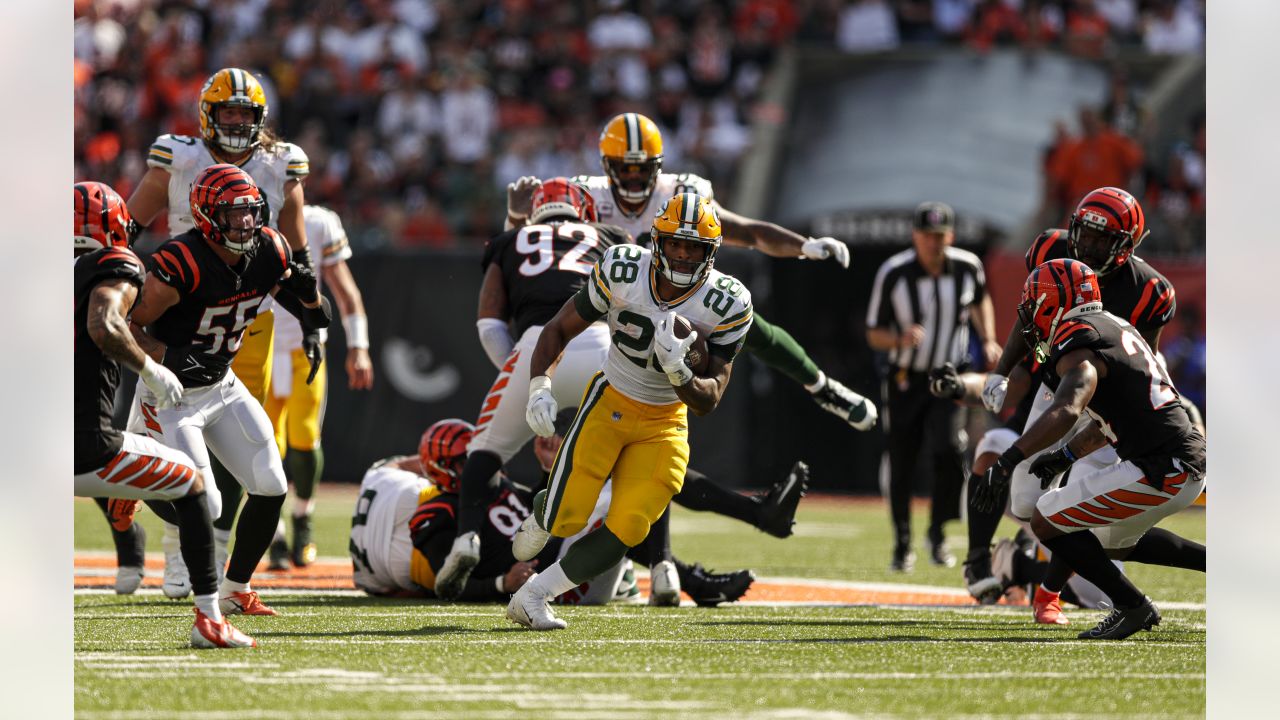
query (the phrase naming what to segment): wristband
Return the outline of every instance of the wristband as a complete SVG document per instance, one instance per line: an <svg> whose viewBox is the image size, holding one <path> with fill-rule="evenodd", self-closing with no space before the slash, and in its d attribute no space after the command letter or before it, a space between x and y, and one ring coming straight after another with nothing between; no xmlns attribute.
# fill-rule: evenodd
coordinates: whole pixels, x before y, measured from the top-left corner
<svg viewBox="0 0 1280 720"><path fill-rule="evenodd" d="M362 314L343 315L342 322L346 335L348 348L369 349L368 327L367 316Z"/></svg>
<svg viewBox="0 0 1280 720"><path fill-rule="evenodd" d="M551 378L544 374L531 378L529 385L529 389L530 397L539 392L545 391L550 392L551 388Z"/></svg>
<svg viewBox="0 0 1280 720"><path fill-rule="evenodd" d="M507 591L505 587L505 575L499 575L495 577L495 586L496 590L500 593L507 594Z"/></svg>
<svg viewBox="0 0 1280 720"><path fill-rule="evenodd" d="M1061 449L1063 456L1070 461L1074 463L1077 459L1076 455L1069 449L1069 444L1064 444Z"/></svg>

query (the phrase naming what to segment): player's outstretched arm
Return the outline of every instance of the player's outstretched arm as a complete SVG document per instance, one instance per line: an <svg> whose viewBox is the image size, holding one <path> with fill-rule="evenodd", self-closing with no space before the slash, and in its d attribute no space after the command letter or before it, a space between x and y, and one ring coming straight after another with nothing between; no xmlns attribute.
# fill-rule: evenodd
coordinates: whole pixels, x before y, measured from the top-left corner
<svg viewBox="0 0 1280 720"><path fill-rule="evenodd" d="M717 204L717 214L722 223L724 239L728 244L753 248L773 257L788 258L833 259L843 267L848 267L849 259L848 249L845 244L831 238L808 238L769 222L748 218L728 210Z"/></svg>
<svg viewBox="0 0 1280 720"><path fill-rule="evenodd" d="M349 388L366 390L371 388L373 379L373 368L369 353L368 323L361 293L345 260L341 260L331 265L322 266L322 274L335 299L346 335L348 350L346 357L346 366Z"/></svg>

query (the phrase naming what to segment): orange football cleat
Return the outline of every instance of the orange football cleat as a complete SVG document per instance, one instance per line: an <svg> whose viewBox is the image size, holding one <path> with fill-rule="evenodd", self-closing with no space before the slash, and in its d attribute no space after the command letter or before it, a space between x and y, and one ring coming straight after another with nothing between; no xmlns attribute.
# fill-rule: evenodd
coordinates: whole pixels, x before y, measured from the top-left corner
<svg viewBox="0 0 1280 720"><path fill-rule="evenodd" d="M191 642L193 647L205 649L257 647L256 640L238 630L225 618L220 622L215 622L203 614L199 608L195 608L196 620L192 630Z"/></svg>
<svg viewBox="0 0 1280 720"><path fill-rule="evenodd" d="M1039 624L1066 625L1070 623L1069 619L1063 614L1060 602L1060 593L1050 593L1037 585L1032 604L1035 622Z"/></svg>
<svg viewBox="0 0 1280 720"><path fill-rule="evenodd" d="M107 508L111 527L118 532L126 532L133 524L135 515L141 501L116 498L109 498Z"/></svg>
<svg viewBox="0 0 1280 720"><path fill-rule="evenodd" d="M221 612L226 615L251 615L274 616L280 613L262 603L256 591L233 593L219 600Z"/></svg>

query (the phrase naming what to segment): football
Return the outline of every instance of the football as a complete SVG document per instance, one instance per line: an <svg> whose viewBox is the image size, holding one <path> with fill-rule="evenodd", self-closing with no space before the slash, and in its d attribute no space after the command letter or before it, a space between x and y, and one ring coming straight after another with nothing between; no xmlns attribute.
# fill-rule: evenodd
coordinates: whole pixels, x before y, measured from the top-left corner
<svg viewBox="0 0 1280 720"><path fill-rule="evenodd" d="M697 337L688 351L684 361L695 374L702 376L707 372L710 359L706 340L707 332L699 330ZM690 321L682 316L677 315L674 330L676 337L683 339L695 328Z"/></svg>

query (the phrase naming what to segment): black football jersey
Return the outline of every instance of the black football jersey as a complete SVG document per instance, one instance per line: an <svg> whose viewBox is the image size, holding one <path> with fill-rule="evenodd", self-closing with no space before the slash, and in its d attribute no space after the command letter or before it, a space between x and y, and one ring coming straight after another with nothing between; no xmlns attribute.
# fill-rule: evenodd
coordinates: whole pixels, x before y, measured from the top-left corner
<svg viewBox="0 0 1280 720"><path fill-rule="evenodd" d="M158 248L148 261L148 269L156 278L178 291L179 301L168 309L147 328L151 336L171 347L194 346L225 359L228 366L241 345L243 332L254 321L260 305L282 278L291 258L291 252L283 236L272 228L263 227L254 250L241 257L236 266L230 266L217 255L198 230L192 230L173 238ZM195 383L178 374L184 385L190 387Z"/></svg>
<svg viewBox="0 0 1280 720"><path fill-rule="evenodd" d="M1176 310L1175 292L1171 283L1148 263L1137 256L1130 256L1127 262L1099 279L1104 310L1123 319L1138 330L1144 337L1148 337L1171 320ZM1067 230L1053 229L1044 232L1033 242L1025 257L1028 273L1046 261L1063 258L1070 259Z"/></svg>
<svg viewBox="0 0 1280 720"><path fill-rule="evenodd" d="M1065 354L1081 349L1093 350L1106 366L1106 376L1099 378L1098 385L1088 405L1088 411L1099 423L1121 459L1133 461L1151 474L1144 464L1176 457L1203 474L1205 467L1205 441L1190 419L1173 384L1150 348L1132 325L1108 311L1078 317L1062 322L1056 331L1044 373L1045 382L1056 391L1061 379L1056 374L1057 363Z"/></svg>
<svg viewBox="0 0 1280 720"><path fill-rule="evenodd" d="M491 263L498 263L507 293L509 312L515 323L517 339L531 326L545 324L584 285L594 266L611 246L631 241L626 232L617 226L594 223L563 223L530 225L505 232L486 244L481 267L486 270Z"/></svg>
<svg viewBox="0 0 1280 720"><path fill-rule="evenodd" d="M144 280L144 263L130 250L122 248L104 248L78 257L74 265L75 320L74 331L74 473L79 474L100 468L121 449L123 438L121 432L113 427L112 420L115 393L120 381L120 367L116 361L106 356L88 334L87 322L89 301L92 290L104 281L121 279L139 287L138 300Z"/></svg>

